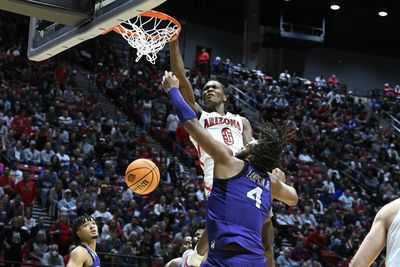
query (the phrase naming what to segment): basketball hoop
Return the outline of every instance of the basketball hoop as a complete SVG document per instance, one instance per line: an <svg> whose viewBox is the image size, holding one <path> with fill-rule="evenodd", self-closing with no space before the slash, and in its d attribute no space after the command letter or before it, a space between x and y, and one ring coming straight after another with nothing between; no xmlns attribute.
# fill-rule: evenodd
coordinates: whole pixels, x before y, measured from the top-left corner
<svg viewBox="0 0 400 267"><path fill-rule="evenodd" d="M137 56L135 61L138 62L142 56L146 56L146 59L154 65L157 57L157 53L164 48L165 44L178 36L181 30L181 25L177 20L170 16L160 12L150 10L142 13L136 17L126 21L116 26L112 29L123 37L133 48L137 49Z"/></svg>

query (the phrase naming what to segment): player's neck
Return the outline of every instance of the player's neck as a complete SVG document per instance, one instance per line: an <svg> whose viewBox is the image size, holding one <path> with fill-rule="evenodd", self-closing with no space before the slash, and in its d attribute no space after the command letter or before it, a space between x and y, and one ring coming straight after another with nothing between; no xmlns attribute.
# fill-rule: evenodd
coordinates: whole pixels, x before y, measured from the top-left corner
<svg viewBox="0 0 400 267"><path fill-rule="evenodd" d="M88 247L94 252L96 252L96 239L94 239L88 242L80 242L83 244Z"/></svg>
<svg viewBox="0 0 400 267"><path fill-rule="evenodd" d="M215 107L212 111L216 112L220 114L222 116L226 115L226 111L225 110L224 105L223 103Z"/></svg>

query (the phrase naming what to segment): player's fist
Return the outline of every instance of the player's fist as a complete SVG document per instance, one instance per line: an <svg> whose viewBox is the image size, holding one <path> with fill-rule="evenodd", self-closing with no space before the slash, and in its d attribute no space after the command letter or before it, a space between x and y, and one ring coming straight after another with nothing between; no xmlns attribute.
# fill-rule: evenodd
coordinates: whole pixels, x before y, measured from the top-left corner
<svg viewBox="0 0 400 267"><path fill-rule="evenodd" d="M284 172L278 168L276 168L272 170L272 174L276 176L281 182L285 183L286 181L286 177Z"/></svg>
<svg viewBox="0 0 400 267"><path fill-rule="evenodd" d="M169 72L165 71L165 73L162 79L162 85L164 90L168 93L169 89L173 88L174 87L178 88L179 86L179 81L176 77L172 72Z"/></svg>

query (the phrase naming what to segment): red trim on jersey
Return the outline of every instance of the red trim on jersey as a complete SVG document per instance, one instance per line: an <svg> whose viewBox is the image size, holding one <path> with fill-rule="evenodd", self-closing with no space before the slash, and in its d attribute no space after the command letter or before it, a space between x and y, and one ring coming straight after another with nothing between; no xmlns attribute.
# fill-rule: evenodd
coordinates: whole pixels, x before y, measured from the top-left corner
<svg viewBox="0 0 400 267"><path fill-rule="evenodd" d="M201 166L202 166L202 167L204 171L204 164L201 160L201 149L200 145L197 145L197 149L199 161Z"/></svg>

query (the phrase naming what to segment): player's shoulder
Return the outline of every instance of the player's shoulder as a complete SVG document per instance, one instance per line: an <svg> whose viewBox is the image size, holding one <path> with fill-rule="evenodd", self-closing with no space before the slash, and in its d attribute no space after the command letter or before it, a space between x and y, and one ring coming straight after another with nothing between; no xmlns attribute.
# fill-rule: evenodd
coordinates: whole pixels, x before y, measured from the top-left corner
<svg viewBox="0 0 400 267"><path fill-rule="evenodd" d="M387 204L381 208L378 212L376 216L376 220L379 220L384 221L387 226L389 226L393 220L400 210L400 198L399 198Z"/></svg>
<svg viewBox="0 0 400 267"><path fill-rule="evenodd" d="M71 257L76 256L83 257L88 255L87 249L80 245L77 245L71 252L71 254L70 252Z"/></svg>

